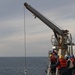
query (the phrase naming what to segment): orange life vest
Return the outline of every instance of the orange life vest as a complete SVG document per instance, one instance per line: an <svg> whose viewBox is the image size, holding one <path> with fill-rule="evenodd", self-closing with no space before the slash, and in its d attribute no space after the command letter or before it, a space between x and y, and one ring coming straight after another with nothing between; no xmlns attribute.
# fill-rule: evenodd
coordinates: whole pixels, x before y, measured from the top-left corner
<svg viewBox="0 0 75 75"><path fill-rule="evenodd" d="M64 59L59 59L57 60L61 63L57 66L58 71L60 68L66 67L66 60Z"/></svg>

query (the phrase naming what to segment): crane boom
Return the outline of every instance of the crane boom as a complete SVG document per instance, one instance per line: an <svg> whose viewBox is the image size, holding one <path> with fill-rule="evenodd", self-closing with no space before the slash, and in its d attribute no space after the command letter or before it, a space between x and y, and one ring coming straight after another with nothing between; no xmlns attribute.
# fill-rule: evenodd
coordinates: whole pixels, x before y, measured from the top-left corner
<svg viewBox="0 0 75 75"><path fill-rule="evenodd" d="M55 25L46 18L36 10L28 4L26 3L24 3L24 6L37 17L43 22L56 33L60 35L63 35L63 30L60 29Z"/></svg>
<svg viewBox="0 0 75 75"><path fill-rule="evenodd" d="M65 55L67 51L67 54L69 52L70 54L74 54L73 53L73 48L72 50L73 45L72 47L72 41L71 37L70 37L68 32L70 31L66 30L63 30L59 28L54 24L46 18L40 13L35 9L33 7L26 3L24 3L24 5L29 11L35 15L35 17L37 17L43 22L50 28L53 30L55 38L51 37L53 38L51 39L55 41L52 41L52 45L57 47L57 51L59 55L60 54ZM71 48L71 53L69 51L68 48L69 47L68 44L70 44Z"/></svg>

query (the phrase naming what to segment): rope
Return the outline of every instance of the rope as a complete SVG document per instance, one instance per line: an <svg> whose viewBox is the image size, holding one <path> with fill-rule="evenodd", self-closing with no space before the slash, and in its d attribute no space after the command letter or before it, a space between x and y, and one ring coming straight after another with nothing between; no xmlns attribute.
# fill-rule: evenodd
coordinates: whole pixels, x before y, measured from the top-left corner
<svg viewBox="0 0 75 75"><path fill-rule="evenodd" d="M27 73L26 62L26 32L25 21L25 6L24 9L24 44L25 56L25 63L24 74L26 75Z"/></svg>

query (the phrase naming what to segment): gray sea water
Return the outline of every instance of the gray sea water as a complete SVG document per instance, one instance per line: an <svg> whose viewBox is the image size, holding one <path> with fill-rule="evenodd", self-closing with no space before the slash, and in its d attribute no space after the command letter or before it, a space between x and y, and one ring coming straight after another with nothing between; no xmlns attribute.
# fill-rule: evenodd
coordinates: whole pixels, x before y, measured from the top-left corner
<svg viewBox="0 0 75 75"><path fill-rule="evenodd" d="M0 57L0 75L26 75L24 74L25 62L25 58L23 57ZM27 75L46 75L45 70L46 69L47 69L48 62L48 58L46 57L28 57L27 56L26 61Z"/></svg>

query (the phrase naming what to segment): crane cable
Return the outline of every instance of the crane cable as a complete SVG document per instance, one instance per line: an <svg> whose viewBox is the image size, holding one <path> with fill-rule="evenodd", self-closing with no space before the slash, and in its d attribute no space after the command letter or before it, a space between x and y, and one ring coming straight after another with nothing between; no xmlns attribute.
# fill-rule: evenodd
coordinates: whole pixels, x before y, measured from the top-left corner
<svg viewBox="0 0 75 75"><path fill-rule="evenodd" d="M27 71L26 60L26 32L25 21L25 6L24 9L24 45L25 57L25 63L24 74L27 75Z"/></svg>

